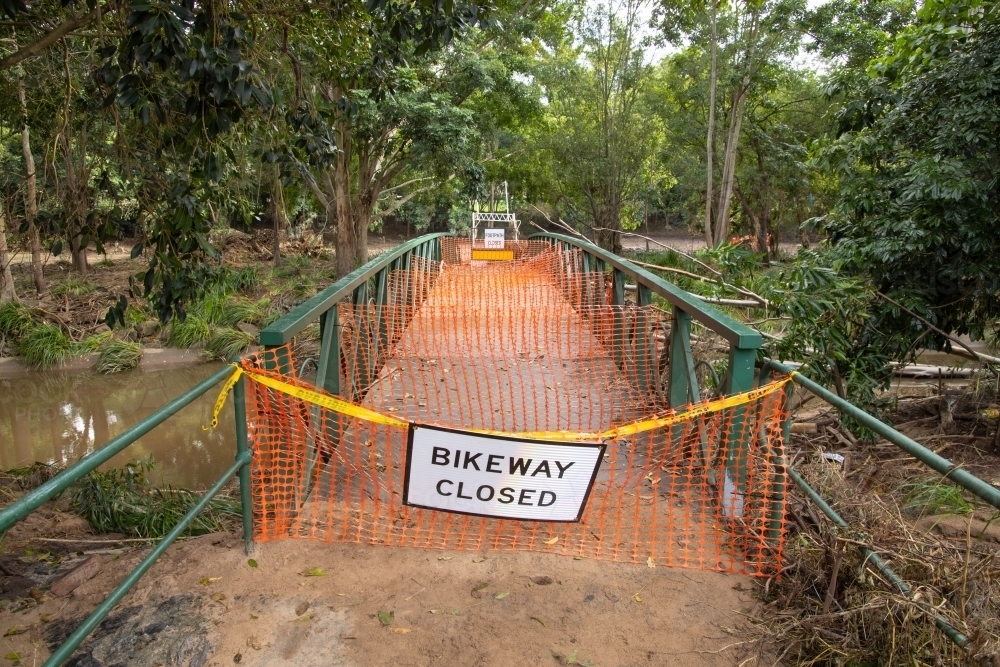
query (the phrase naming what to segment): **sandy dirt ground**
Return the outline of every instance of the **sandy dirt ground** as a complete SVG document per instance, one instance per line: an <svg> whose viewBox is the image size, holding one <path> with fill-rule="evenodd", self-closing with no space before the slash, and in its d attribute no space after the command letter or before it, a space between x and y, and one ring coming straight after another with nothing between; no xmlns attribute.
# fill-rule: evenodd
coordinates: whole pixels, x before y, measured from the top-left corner
<svg viewBox="0 0 1000 667"><path fill-rule="evenodd" d="M119 606L119 610L180 598L183 620L174 618L175 625L207 628L207 661L182 664L335 666L418 665L490 666L575 664L612 665L729 665L738 662L740 611L752 605L747 578L706 572L608 563L539 554L450 552L290 540L259 545L253 557L258 567L249 566L239 537L223 534L189 540L172 548ZM141 557L141 551L106 560L102 573L65 598L48 599L25 611L0 613L0 625L22 631L3 639L5 653L19 652L25 665L40 664L47 657L46 628L66 619L81 619Z"/></svg>

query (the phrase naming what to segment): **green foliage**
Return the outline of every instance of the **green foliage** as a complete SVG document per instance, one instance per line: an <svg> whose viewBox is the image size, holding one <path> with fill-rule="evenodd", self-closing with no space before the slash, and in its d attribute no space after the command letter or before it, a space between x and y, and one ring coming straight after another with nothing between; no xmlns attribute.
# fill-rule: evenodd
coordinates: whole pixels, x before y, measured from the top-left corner
<svg viewBox="0 0 1000 667"><path fill-rule="evenodd" d="M141 360L143 352L142 346L138 343L127 341L109 341L101 348L99 357L96 366L97 371L104 374L110 374L122 372L136 368Z"/></svg>
<svg viewBox="0 0 1000 667"><path fill-rule="evenodd" d="M235 329L224 328L216 331L206 344L205 351L207 356L225 361L242 353L256 342L256 337L251 334Z"/></svg>
<svg viewBox="0 0 1000 667"><path fill-rule="evenodd" d="M109 331L91 335L86 337L81 341L75 345L75 351L82 353L89 353L98 351L111 340L113 334Z"/></svg>
<svg viewBox="0 0 1000 667"><path fill-rule="evenodd" d="M241 322L257 325L261 324L268 315L270 306L270 299L264 298L255 302L242 298L231 298L225 304L220 313L218 323L228 326L235 326Z"/></svg>
<svg viewBox="0 0 1000 667"><path fill-rule="evenodd" d="M37 368L45 368L59 364L74 352L73 342L63 329L55 325L47 323L42 323L32 326L23 332L15 347L16 353L28 364Z"/></svg>
<svg viewBox="0 0 1000 667"><path fill-rule="evenodd" d="M145 307L140 301L134 301L129 303L125 313L125 319L124 323L126 327L132 327L142 323L152 318L153 316L152 312Z"/></svg>
<svg viewBox="0 0 1000 667"><path fill-rule="evenodd" d="M212 334L210 327L207 321L200 316L191 314L182 321L176 320L170 323L167 342L169 346L180 348L187 348L208 340Z"/></svg>
<svg viewBox="0 0 1000 667"><path fill-rule="evenodd" d="M10 342L16 342L27 330L36 324L30 308L22 303L14 301L8 301L0 306L0 338L6 339Z"/></svg>
<svg viewBox="0 0 1000 667"><path fill-rule="evenodd" d="M967 514L972 512L973 507L964 496L962 489L955 484L948 481L942 481L939 477L908 483L903 485L902 489L905 493L903 504L903 508L921 517L929 515L944 514Z"/></svg>
<svg viewBox="0 0 1000 667"><path fill-rule="evenodd" d="M285 258L282 262L281 265L273 270L273 274L276 278L285 279L297 277L301 277L307 274L311 267L311 261L308 257L300 255L296 255Z"/></svg>
<svg viewBox="0 0 1000 667"><path fill-rule="evenodd" d="M91 293L97 290L99 286L85 278L81 277L75 273L69 273L62 281L52 286L50 292L54 297L71 296L80 297Z"/></svg>
<svg viewBox="0 0 1000 667"><path fill-rule="evenodd" d="M794 261L779 265L764 275L758 285L763 296L775 304L778 314L790 318L779 341L768 345L770 354L777 358L801 361L806 365L804 372L824 385L834 387L839 394L864 407L873 408L879 404L878 390L886 386L890 378L889 357L879 339L879 332L872 328L871 309L874 297L869 286L859 279L840 273L833 261L833 257L809 250L801 250Z"/></svg>
<svg viewBox="0 0 1000 667"><path fill-rule="evenodd" d="M155 489L150 484L146 475L154 469L152 458L146 461L132 461L124 467L92 472L71 488L69 494L72 510L85 519L96 532L119 533L138 538L160 538L166 535L200 499L198 495L183 489ZM239 500L217 497L188 525L185 535L199 535L224 530L231 519L240 516Z"/></svg>
<svg viewBox="0 0 1000 667"><path fill-rule="evenodd" d="M996 187L1000 148L995 139L1000 133L1000 17L996 4L967 0L955 2L928 1L920 11L918 23L901 34L891 54L873 64L868 89L858 98L847 101L839 116L841 137L821 154L820 166L839 172L840 195L824 226L847 270L868 277L876 288L941 329L979 339L990 335L1000 312L1000 235L1000 190ZM894 338L893 357L902 358L917 345L947 347L949 343L904 310L884 301L875 308L876 328Z"/></svg>

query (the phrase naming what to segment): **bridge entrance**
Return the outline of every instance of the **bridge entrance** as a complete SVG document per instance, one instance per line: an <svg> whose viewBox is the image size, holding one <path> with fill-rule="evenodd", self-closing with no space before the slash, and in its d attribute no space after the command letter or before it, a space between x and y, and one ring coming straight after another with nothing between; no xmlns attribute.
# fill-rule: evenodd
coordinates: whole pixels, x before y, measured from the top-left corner
<svg viewBox="0 0 1000 667"><path fill-rule="evenodd" d="M362 297L338 302L324 322L323 338L336 350L336 365L322 362L314 384L296 378L293 345L278 346L245 361L250 437L254 451L252 470L255 539L307 538L441 549L542 551L584 558L762 574L779 569L785 481L780 459L785 400L784 379L745 392L672 408L670 372L674 322L671 311L655 303L613 303L613 286L603 271L589 270L582 256L538 241L507 242L513 260L476 263L461 245L470 241L444 238L437 259L418 257L379 276ZM407 455L414 425L441 427L468 433L554 443L600 443L605 446L579 521L559 522L519 520L442 511L405 504ZM551 478L556 467L523 464L522 477Z"/></svg>

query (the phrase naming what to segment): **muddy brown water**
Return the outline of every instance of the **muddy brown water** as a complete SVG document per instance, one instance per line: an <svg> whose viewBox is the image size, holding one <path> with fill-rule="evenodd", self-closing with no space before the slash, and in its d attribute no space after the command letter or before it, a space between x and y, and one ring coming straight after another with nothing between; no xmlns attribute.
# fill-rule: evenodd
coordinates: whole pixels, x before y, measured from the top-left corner
<svg viewBox="0 0 1000 667"><path fill-rule="evenodd" d="M115 375L57 371L33 372L10 378L0 378L0 468L9 469L38 461L66 467L98 448L219 369L221 364L200 364L195 366L157 370L137 370ZM150 476L151 483L199 490L209 487L233 461L235 454L235 433L231 398L227 401L217 428L206 430L219 389L212 389L111 459L106 466L122 466L132 459L146 459L151 455L157 464Z"/></svg>

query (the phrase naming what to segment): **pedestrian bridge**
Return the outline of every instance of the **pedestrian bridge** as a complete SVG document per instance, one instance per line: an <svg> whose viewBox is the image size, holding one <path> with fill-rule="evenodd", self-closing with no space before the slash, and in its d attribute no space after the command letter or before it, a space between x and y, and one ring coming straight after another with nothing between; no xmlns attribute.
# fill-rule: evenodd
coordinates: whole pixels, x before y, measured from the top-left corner
<svg viewBox="0 0 1000 667"><path fill-rule="evenodd" d="M436 234L396 248L307 302L260 333L266 350L246 359L248 428L255 457L251 467L255 540L297 537L441 549L522 549L609 560L765 574L779 569L786 479L781 463L786 377L759 385L753 367L761 335L690 295L594 245L553 235L506 243L503 253L471 247L469 241ZM319 352L297 352L296 335L318 318L321 328ZM600 460L572 462L573 444L601 445ZM591 473L565 484L560 464Z"/></svg>

